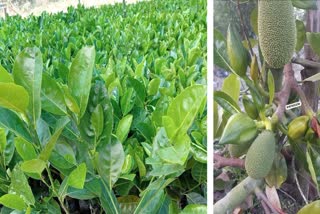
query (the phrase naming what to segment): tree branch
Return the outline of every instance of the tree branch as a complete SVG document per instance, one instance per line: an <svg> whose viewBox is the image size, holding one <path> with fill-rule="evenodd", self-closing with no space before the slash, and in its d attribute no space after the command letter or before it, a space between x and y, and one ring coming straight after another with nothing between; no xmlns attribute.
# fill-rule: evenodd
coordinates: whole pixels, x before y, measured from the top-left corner
<svg viewBox="0 0 320 214"><path fill-rule="evenodd" d="M278 106L275 112L275 115L279 118L277 119L281 121L285 111L285 107L288 102L291 90L293 90L297 93L301 100L302 105L306 113L310 115L313 115L313 111L310 106L308 101L307 100L305 95L301 88L298 84L294 76L294 72L292 68L292 65L293 64L289 63L284 66L284 85L282 89L282 90L275 94L278 101Z"/></svg>
<svg viewBox="0 0 320 214"><path fill-rule="evenodd" d="M217 169L224 168L222 167L229 166L241 168L244 168L245 164L245 161L241 159L235 158L226 158L222 156L221 155L216 153L215 155L214 153L214 167Z"/></svg>
<svg viewBox="0 0 320 214"><path fill-rule="evenodd" d="M293 58L292 58L291 62L297 64L304 66L306 68L320 68L320 63L316 62L301 58L295 58L297 57Z"/></svg>
<svg viewBox="0 0 320 214"><path fill-rule="evenodd" d="M262 186L264 183L263 179L257 180L250 177L247 177L231 190L226 196L215 203L213 209L215 213L219 214L232 213L232 211L246 199L256 188Z"/></svg>

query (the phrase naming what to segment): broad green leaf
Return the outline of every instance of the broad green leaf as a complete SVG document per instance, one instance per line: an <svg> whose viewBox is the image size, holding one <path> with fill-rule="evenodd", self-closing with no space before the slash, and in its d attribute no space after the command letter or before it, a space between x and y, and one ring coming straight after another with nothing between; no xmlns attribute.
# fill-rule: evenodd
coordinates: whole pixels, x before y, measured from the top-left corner
<svg viewBox="0 0 320 214"><path fill-rule="evenodd" d="M11 182L9 190L9 193L14 193L18 195L24 200L27 205L34 205L35 201L35 199L31 189L28 183L28 181L26 177L18 165L16 165L12 172L11 177Z"/></svg>
<svg viewBox="0 0 320 214"><path fill-rule="evenodd" d="M44 110L57 115L66 115L67 111L63 92L59 85L57 84L55 80L51 78L48 74L44 73L43 72L42 80L41 101L41 105Z"/></svg>
<svg viewBox="0 0 320 214"><path fill-rule="evenodd" d="M214 101L220 105L223 109L231 115L234 114L241 112L240 108L236 102L227 94L221 91L215 91L214 94Z"/></svg>
<svg viewBox="0 0 320 214"><path fill-rule="evenodd" d="M306 31L305 26L303 22L304 21L298 20L296 20L296 35L297 33L296 38L297 38L296 40L296 44L295 51L298 52L299 52L304 45L306 38Z"/></svg>
<svg viewBox="0 0 320 214"><path fill-rule="evenodd" d="M13 78L9 72L1 65L0 66L0 82L3 83L13 83Z"/></svg>
<svg viewBox="0 0 320 214"><path fill-rule="evenodd" d="M128 114L120 120L116 131L116 135L121 143L123 143L126 139L130 130L131 124L132 124L133 116L134 115Z"/></svg>
<svg viewBox="0 0 320 214"><path fill-rule="evenodd" d="M275 93L275 85L273 76L271 71L269 69L268 76L268 82L269 98L269 105L272 105Z"/></svg>
<svg viewBox="0 0 320 214"><path fill-rule="evenodd" d="M224 79L221 91L222 91L227 94L236 102L238 102L239 97L240 93L240 81L239 77L234 74L230 74L227 78Z"/></svg>
<svg viewBox="0 0 320 214"><path fill-rule="evenodd" d="M46 168L46 164L43 160L39 159L31 159L33 160L28 160L23 162L21 165L21 170L27 173L30 173L41 174L44 169Z"/></svg>
<svg viewBox="0 0 320 214"><path fill-rule="evenodd" d="M193 166L191 170L192 177L198 182L201 183L205 183L207 180L207 165L205 164L200 163L196 162Z"/></svg>
<svg viewBox="0 0 320 214"><path fill-rule="evenodd" d="M80 118L82 117L86 109L89 97L91 86L91 82L94 65L95 59L95 49L92 45L91 47L83 47L77 54L71 65L69 74L68 79L68 86L72 96L74 97L77 103L80 108Z"/></svg>
<svg viewBox="0 0 320 214"><path fill-rule="evenodd" d="M37 155L33 146L33 145L21 137L16 137L14 141L16 149L18 153L22 158L25 161L29 160L34 159L38 156Z"/></svg>
<svg viewBox="0 0 320 214"><path fill-rule="evenodd" d="M312 144L311 143L309 148L308 146L309 155L310 153L310 158L313 164L314 168L314 172L316 176L316 180L318 184L319 187L320 183L320 169L319 165L320 159L320 154L317 149L317 147Z"/></svg>
<svg viewBox="0 0 320 214"><path fill-rule="evenodd" d="M101 181L101 190L102 188L101 196L99 197L101 205L103 209L106 213L119 214L121 213L120 206L111 188L103 181Z"/></svg>
<svg viewBox="0 0 320 214"><path fill-rule="evenodd" d="M258 40L250 38L249 37L249 41L252 48L254 48L257 44L258 46ZM247 40L243 40L242 43L244 47L248 50L249 50L250 46L249 48L249 44Z"/></svg>
<svg viewBox="0 0 320 214"><path fill-rule="evenodd" d="M320 211L320 200L315 200L317 201L313 201L313 202L306 205L302 208L299 210L297 214L304 214L319 213Z"/></svg>
<svg viewBox="0 0 320 214"><path fill-rule="evenodd" d="M253 30L256 35L258 35L258 20L257 22L258 18L258 8L257 6L251 11L250 18L250 23Z"/></svg>
<svg viewBox="0 0 320 214"><path fill-rule="evenodd" d="M186 194L186 195L188 203L189 204L207 204L207 200L200 194L195 192L193 192Z"/></svg>
<svg viewBox="0 0 320 214"><path fill-rule="evenodd" d="M320 33L306 32L306 36L307 40L311 47L314 52L319 56L320 56Z"/></svg>
<svg viewBox="0 0 320 214"><path fill-rule="evenodd" d="M227 71L231 71L234 73L235 73L231 67L229 61L227 53L227 45L226 40L221 32L216 29L214 29L214 64L221 68L222 68Z"/></svg>
<svg viewBox="0 0 320 214"><path fill-rule="evenodd" d="M287 165L285 159L282 154L277 154L273 162L272 168L268 174L265 179L268 185L271 187L273 186L278 189L281 187L282 183L284 183L287 178Z"/></svg>
<svg viewBox="0 0 320 214"><path fill-rule="evenodd" d="M300 9L311 10L316 10L317 8L317 1L315 0L292 0L292 2L293 6Z"/></svg>
<svg viewBox="0 0 320 214"><path fill-rule="evenodd" d="M70 93L70 92L67 86L65 85L63 85L61 86L62 90L63 90L65 103L69 110L74 113L78 115L79 113L80 115L80 108L75 99Z"/></svg>
<svg viewBox="0 0 320 214"><path fill-rule="evenodd" d="M184 135L190 127L198 113L200 107L199 103L202 103L206 98L206 87L202 85L194 85L189 87L184 90L177 96L173 99L168 108L167 113L167 117L171 117L173 124L164 124L169 138L174 141L174 139L180 135Z"/></svg>
<svg viewBox="0 0 320 214"><path fill-rule="evenodd" d="M310 146L309 144L306 152L306 159L308 166L309 171L312 179L313 181L316 185L317 189L319 189L319 185L317 179L317 175L314 167L315 167L312 161L310 154Z"/></svg>
<svg viewBox="0 0 320 214"><path fill-rule="evenodd" d="M320 73L318 73L316 74L311 76L303 80L303 82L312 81L310 82L315 82L320 80Z"/></svg>
<svg viewBox="0 0 320 214"><path fill-rule="evenodd" d="M148 89L147 92L149 96L156 95L159 89L160 84L161 80L160 78L155 78L151 80L148 85Z"/></svg>
<svg viewBox="0 0 320 214"><path fill-rule="evenodd" d="M73 148L67 143L63 141L58 141L55 145L55 149L53 150L49 159L50 163L54 166L59 169L69 169L77 165L77 164Z"/></svg>
<svg viewBox="0 0 320 214"><path fill-rule="evenodd" d="M192 66L201 55L202 54L202 50L198 47L193 47L195 48L190 49L188 53L188 58L187 63L188 61L188 66Z"/></svg>
<svg viewBox="0 0 320 214"><path fill-rule="evenodd" d="M67 194L70 197L81 200L87 200L92 199L98 197L100 197L102 192L100 180L98 178L90 177L88 173L87 175L86 182L85 181L84 187L83 189L79 189L72 187L68 187Z"/></svg>
<svg viewBox="0 0 320 214"><path fill-rule="evenodd" d="M27 109L29 102L29 96L27 91L21 86L17 85L13 83L1 83L0 81L0 106L8 109L13 110L19 113L25 113Z"/></svg>
<svg viewBox="0 0 320 214"><path fill-rule="evenodd" d="M200 214L207 213L207 207L206 205L190 204L188 205L182 210L181 214Z"/></svg>
<svg viewBox="0 0 320 214"><path fill-rule="evenodd" d="M146 168L143 162L140 158L136 152L134 155L134 158L138 166L140 178L144 177L145 175L146 177L146 172L147 172Z"/></svg>
<svg viewBox="0 0 320 214"><path fill-rule="evenodd" d="M233 25L229 25L227 35L227 51L232 69L235 71L237 75L241 76L241 77L246 75L247 68L249 61L249 57L248 52L243 45L241 41L239 33L238 33Z"/></svg>
<svg viewBox="0 0 320 214"><path fill-rule="evenodd" d="M121 213L124 214L130 214L134 213L135 210L139 202L140 198L134 195L125 195L127 196L119 197L117 199L120 205Z"/></svg>
<svg viewBox="0 0 320 214"><path fill-rule="evenodd" d="M111 141L103 147L99 147L99 148L95 157L95 166L99 174L105 183L110 188L115 184L119 177L120 176L123 163L124 163L125 155L122 145L119 141L119 140L114 137L113 137Z"/></svg>
<svg viewBox="0 0 320 214"><path fill-rule="evenodd" d="M143 195L134 213L135 214L144 213L149 214L157 213L157 212L160 208L162 203L165 199L164 194L164 188L168 185L174 180L172 179L168 179L166 180L162 177L150 184L149 185L141 194Z"/></svg>
<svg viewBox="0 0 320 214"><path fill-rule="evenodd" d="M203 148L200 146L196 144L192 143L191 146L190 151L193 156L193 158L199 162L203 163L207 163L207 152L205 148Z"/></svg>
<svg viewBox="0 0 320 214"><path fill-rule="evenodd" d="M7 137L7 141L4 151L3 156L4 160L4 164L7 166L8 166L12 159L15 151L14 139L14 135L13 133L9 133Z"/></svg>
<svg viewBox="0 0 320 214"><path fill-rule="evenodd" d="M55 133L53 134L48 142L44 148L41 152L39 156L40 159L44 161L48 161L58 139L62 131L66 125L69 121L69 119L65 117L66 118L63 118L56 123L58 123L56 129Z"/></svg>
<svg viewBox="0 0 320 214"><path fill-rule="evenodd" d="M95 134L96 138L98 139L102 133L103 131L104 120L103 109L101 105L99 104L98 104L92 113L91 117L91 121Z"/></svg>
<svg viewBox="0 0 320 214"><path fill-rule="evenodd" d="M94 147L100 148L101 147L105 147L110 141L113 128L114 113L112 104L108 95L107 90L105 84L101 81L96 81L92 87L90 93L88 107L85 113L80 122L79 128L80 132L82 138L90 149L95 149ZM96 143L96 138L91 118L92 112L98 105L101 105L103 112L103 129L102 133L97 142Z"/></svg>
<svg viewBox="0 0 320 214"><path fill-rule="evenodd" d="M82 163L75 169L70 173L68 180L68 185L74 187L74 188L83 189L85 181L87 168L85 163Z"/></svg>
<svg viewBox="0 0 320 214"><path fill-rule="evenodd" d="M24 87L28 93L29 97L28 114L31 119L31 121L36 127L37 121L40 117L41 111L41 98L40 94L41 92L42 74L43 64L42 59L42 55L39 49L35 47L31 48L25 48L16 58L15 62L13 66L13 75L15 83Z"/></svg>
<svg viewBox="0 0 320 214"><path fill-rule="evenodd" d="M6 130L4 128L0 128L0 154L3 154L4 151L7 143L6 134Z"/></svg>
<svg viewBox="0 0 320 214"><path fill-rule="evenodd" d="M136 97L136 93L133 88L128 88L124 93L123 97L121 97L121 99L120 103L123 115L127 115L132 109L135 103Z"/></svg>
<svg viewBox="0 0 320 214"><path fill-rule="evenodd" d="M6 194L0 197L0 204L9 208L22 211L23 210L27 208L27 207L23 199L18 196L19 195L13 194Z"/></svg>

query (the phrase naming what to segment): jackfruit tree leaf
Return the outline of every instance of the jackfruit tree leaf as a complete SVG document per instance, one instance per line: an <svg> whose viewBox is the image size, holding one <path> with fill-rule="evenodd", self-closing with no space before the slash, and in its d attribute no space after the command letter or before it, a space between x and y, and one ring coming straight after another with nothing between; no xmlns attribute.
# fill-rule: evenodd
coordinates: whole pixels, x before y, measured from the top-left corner
<svg viewBox="0 0 320 214"><path fill-rule="evenodd" d="M27 108L29 103L29 97L28 93L25 89L25 88L19 85L17 85L13 83L1 83L0 81L0 106L17 112L20 113L26 113Z"/></svg>
<svg viewBox="0 0 320 214"><path fill-rule="evenodd" d="M85 163L81 163L78 167L71 172L68 178L67 184L72 187L79 189L83 189L86 177L87 168Z"/></svg>
<svg viewBox="0 0 320 214"><path fill-rule="evenodd" d="M48 142L40 153L39 158L44 161L50 160L49 159L57 141L60 136L60 135L64 128L70 121L70 119L66 117L64 117L57 121L57 125L55 133L52 135Z"/></svg>
<svg viewBox="0 0 320 214"><path fill-rule="evenodd" d="M127 196L118 197L117 199L120 205L121 212L124 214L129 214L133 213L137 206L139 202L140 198L134 195L125 195Z"/></svg>
<svg viewBox="0 0 320 214"><path fill-rule="evenodd" d="M25 88L29 95L29 99L30 101L28 107L28 114L31 120L36 128L37 121L40 117L41 111L41 94L42 72L43 66L41 50L35 47L33 48L26 48L17 56L13 66L13 75L15 84L17 84Z"/></svg>
<svg viewBox="0 0 320 214"><path fill-rule="evenodd" d="M315 148L310 144L308 148L309 153L310 157L310 159L312 162L314 170L314 172L316 176L315 178L316 178L317 185L320 186L320 166L319 168L320 160L320 154L317 150L316 148ZM308 158L307 159L308 161Z"/></svg>
<svg viewBox="0 0 320 214"><path fill-rule="evenodd" d="M162 177L157 180L153 182L141 193L140 194L141 198L137 207L134 213L134 214L145 213L150 213L150 209L151 210L156 213L160 209L161 205L165 198L164 189L165 187L175 180L171 178L167 179L164 179L164 177Z"/></svg>
<svg viewBox="0 0 320 214"><path fill-rule="evenodd" d="M251 38L250 39L249 37L249 42L247 41L248 40L243 40L242 43L244 47L248 50L249 50L249 43L250 41L250 44L253 49L257 44L258 46L258 40Z"/></svg>
<svg viewBox="0 0 320 214"><path fill-rule="evenodd" d="M227 53L229 57L230 64L232 68L236 73L238 75L242 77L246 75L247 67L249 63L249 54L248 52L243 45L240 38L241 38L240 35L234 26L230 24L228 28L227 35Z"/></svg>
<svg viewBox="0 0 320 214"><path fill-rule="evenodd" d="M311 47L314 52L319 56L320 56L320 33L307 32L306 35L307 40Z"/></svg>
<svg viewBox="0 0 320 214"><path fill-rule="evenodd" d="M316 185L317 189L319 189L319 185L317 179L317 175L316 171L317 172L314 164L313 163L311 156L311 154L309 153L313 152L309 150L311 150L310 144L308 144L306 154L306 159L308 166L309 172L313 181Z"/></svg>
<svg viewBox="0 0 320 214"><path fill-rule="evenodd" d="M271 187L273 186L278 189L281 187L282 183L284 183L287 178L287 165L285 159L281 153L277 155L276 156L273 162L272 167L269 173L266 177L265 179L268 185Z"/></svg>
<svg viewBox="0 0 320 214"><path fill-rule="evenodd" d="M229 59L228 58L226 46L226 40L224 37L224 35L219 31L220 30L214 29L214 64L219 67L225 70L230 71Z"/></svg>
<svg viewBox="0 0 320 214"><path fill-rule="evenodd" d="M224 79L222 87L222 91L229 95L235 102L238 102L239 97L240 93L240 80L238 76L234 74L230 74L227 78Z"/></svg>
<svg viewBox="0 0 320 214"><path fill-rule="evenodd" d="M306 31L305 26L303 22L304 21L298 20L296 20L296 34L297 32L296 39L297 37L296 42L296 44L295 51L298 52L300 51L304 44L306 39Z"/></svg>
<svg viewBox="0 0 320 214"><path fill-rule="evenodd" d="M181 214L198 214L207 213L207 206L205 205L194 204L190 204L188 205L182 210Z"/></svg>
<svg viewBox="0 0 320 214"><path fill-rule="evenodd" d="M71 65L69 74L68 79L68 86L73 97L77 102L77 103L80 108L80 119L85 112L87 105L89 97L91 86L91 82L94 65L96 52L94 46L86 46L81 49L77 54Z"/></svg>
<svg viewBox="0 0 320 214"><path fill-rule="evenodd" d="M1 65L0 66L0 82L7 83L13 83L13 78L11 74Z"/></svg>
<svg viewBox="0 0 320 214"><path fill-rule="evenodd" d="M10 188L9 189L9 193L14 193L18 195L29 205L34 205L35 201L35 199L32 191L30 186L29 186L27 178L24 174L19 165L16 165L12 171Z"/></svg>
<svg viewBox="0 0 320 214"><path fill-rule="evenodd" d="M97 148L97 152L94 160L96 168L104 183L111 189L118 179L121 173L122 167L125 159L125 155L122 144L121 143L115 136L112 136L111 141L103 146L104 147L99 147Z"/></svg>
<svg viewBox="0 0 320 214"><path fill-rule="evenodd" d="M250 18L250 23L254 33L257 35L258 35L258 20L257 22L258 18L258 8L257 6L251 11Z"/></svg>
<svg viewBox="0 0 320 214"><path fill-rule="evenodd" d="M133 116L134 115L128 114L119 121L118 126L116 131L116 135L121 143L125 143L124 142L126 139L130 130L131 124L132 124Z"/></svg>
<svg viewBox="0 0 320 214"><path fill-rule="evenodd" d="M206 86L202 85L192 85L185 89L178 95L173 99L169 106L167 110L167 114L164 118L171 119L173 123L164 123L168 120L163 120L163 123L169 137L174 143L174 139L178 137L185 134L192 124L201 108L202 103L206 102Z"/></svg>
<svg viewBox="0 0 320 214"><path fill-rule="evenodd" d="M297 214L307 214L316 213L320 213L320 200L316 200L318 201L315 201L306 205L302 208L299 210Z"/></svg>
<svg viewBox="0 0 320 214"><path fill-rule="evenodd" d="M315 82L320 80L320 73L318 73L314 75L307 78L303 80L303 82L312 81L310 82Z"/></svg>
<svg viewBox="0 0 320 214"><path fill-rule="evenodd" d="M240 108L236 102L227 94L225 92L219 91L215 91L214 94L214 98L215 102L216 102L227 112L231 115L237 113L241 112Z"/></svg>
<svg viewBox="0 0 320 214"><path fill-rule="evenodd" d="M24 201L19 195L13 194L6 194L0 197L0 204L1 204L6 207L13 209L22 211L23 210L26 208L26 205Z"/></svg>
<svg viewBox="0 0 320 214"><path fill-rule="evenodd" d="M274 98L275 92L275 84L273 75L271 71L269 69L268 76L268 81L267 79L268 83L269 97L269 103L271 106Z"/></svg>
<svg viewBox="0 0 320 214"><path fill-rule="evenodd" d="M199 183L205 183L207 180L207 165L202 163L196 162L193 166L191 170L191 174L193 178L194 179Z"/></svg>
<svg viewBox="0 0 320 214"><path fill-rule="evenodd" d="M32 143L30 143L22 138L23 137L16 137L14 140L14 142L16 149L18 153L22 158L25 161L29 160L34 159L38 156L37 155L33 146Z"/></svg>
<svg viewBox="0 0 320 214"><path fill-rule="evenodd" d="M317 0L292 0L292 5L297 8L301 9L310 10L316 10L317 8Z"/></svg>
<svg viewBox="0 0 320 214"><path fill-rule="evenodd" d="M31 159L33 160L28 160L22 163L21 166L21 170L27 173L30 173L41 174L44 169L45 169L46 165L46 164L43 160L39 159Z"/></svg>
<svg viewBox="0 0 320 214"><path fill-rule="evenodd" d="M41 101L42 109L43 109L51 113L58 115L66 115L67 113L65 101L64 96L62 90L55 80L45 73L43 73L42 80Z"/></svg>

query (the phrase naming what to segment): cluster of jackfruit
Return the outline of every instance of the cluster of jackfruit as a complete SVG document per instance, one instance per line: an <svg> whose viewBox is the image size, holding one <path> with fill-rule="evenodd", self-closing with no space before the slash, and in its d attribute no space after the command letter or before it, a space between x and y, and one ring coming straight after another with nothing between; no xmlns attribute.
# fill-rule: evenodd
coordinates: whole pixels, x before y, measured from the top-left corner
<svg viewBox="0 0 320 214"><path fill-rule="evenodd" d="M294 10L292 5L291 0L259 0L258 7L258 34L261 51L264 58L268 65L273 68L282 68L285 64L289 63L291 59L295 49L296 41L296 27L295 23Z"/></svg>

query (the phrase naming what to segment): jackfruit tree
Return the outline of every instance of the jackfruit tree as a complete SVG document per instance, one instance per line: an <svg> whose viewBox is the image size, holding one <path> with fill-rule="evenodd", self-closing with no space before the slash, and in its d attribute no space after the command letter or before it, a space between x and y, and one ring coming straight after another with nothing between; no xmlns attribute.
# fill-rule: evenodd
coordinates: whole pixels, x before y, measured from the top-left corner
<svg viewBox="0 0 320 214"><path fill-rule="evenodd" d="M228 72L228 77L223 80L222 87L214 89L214 213L278 213L320 213L320 201L316 201L320 196L320 116L318 106L320 91L318 86L320 65L320 23L318 19L320 11L320 1L312 0L238 0L234 1L228 0L235 5L239 22L232 21L218 27L227 26L225 31L217 28L214 29L214 67ZM230 7L230 13L234 13L235 9ZM246 8L253 8L249 13Z"/></svg>

